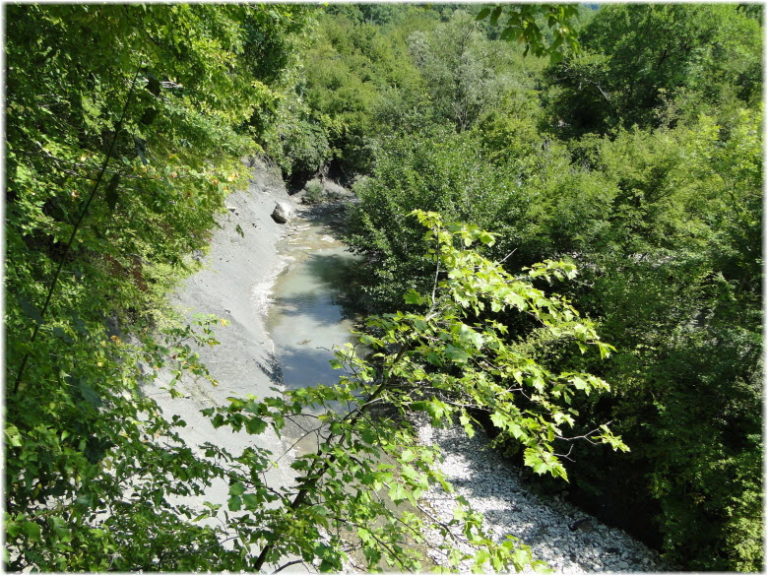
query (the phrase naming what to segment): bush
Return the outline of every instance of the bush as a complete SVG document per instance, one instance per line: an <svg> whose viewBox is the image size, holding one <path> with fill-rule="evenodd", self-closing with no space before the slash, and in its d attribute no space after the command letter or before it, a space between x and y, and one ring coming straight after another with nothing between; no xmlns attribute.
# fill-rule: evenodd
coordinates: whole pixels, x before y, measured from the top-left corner
<svg viewBox="0 0 768 576"><path fill-rule="evenodd" d="M322 184L318 179L314 179L305 184L305 189L306 193L304 197L305 201L310 204L319 204L323 197L324 189Z"/></svg>

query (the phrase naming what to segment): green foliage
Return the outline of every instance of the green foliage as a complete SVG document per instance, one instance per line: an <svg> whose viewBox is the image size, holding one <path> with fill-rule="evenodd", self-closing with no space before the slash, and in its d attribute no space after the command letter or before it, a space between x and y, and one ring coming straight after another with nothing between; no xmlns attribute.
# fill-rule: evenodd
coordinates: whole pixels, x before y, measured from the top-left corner
<svg viewBox="0 0 768 576"><path fill-rule="evenodd" d="M296 66L296 50L301 43L297 41L310 19L310 11L307 6L295 4L246 12L242 22L244 41L243 52L240 57L245 63L252 77L263 87L272 87L274 95L255 108L246 124L254 137L259 142L268 143L280 116L284 98L273 88L286 85L292 71Z"/></svg>
<svg viewBox="0 0 768 576"><path fill-rule="evenodd" d="M332 7L329 14L320 16L312 40L304 51L303 64L305 75L297 84L297 92L311 110L311 122L328 138L333 154L333 164L347 179L356 173L370 172L378 145L376 134L393 132L418 133L434 124L448 123L462 130L469 129L481 115L490 111L511 92L519 93L531 89L530 72L543 66L540 60L523 59L522 50L512 49L507 42L487 39L480 26L465 11L452 9L442 15L445 21L439 21L439 10L414 6L388 7L377 12L368 6ZM531 42L543 47L543 39L533 37L537 29L531 28Z"/></svg>
<svg viewBox="0 0 768 576"><path fill-rule="evenodd" d="M590 422L613 420L635 450L624 459L596 458L576 448L577 462L565 465L578 489L600 494L619 510L632 510L652 541L657 533L669 562L682 568L727 570L762 565L759 479L762 446L755 442L761 426L761 237L762 191L760 113L734 104L739 100L693 90L694 78L689 75L674 97L652 103L648 117L660 128L617 128L609 137L591 136L559 143L551 133L572 133L567 127L547 126L535 97L552 98L534 91L532 83L506 93L501 104L480 114L472 129L457 135L451 128L428 127L419 134L382 139L374 173L355 188L360 200L352 216L350 241L370 265L362 279L366 307L389 309L404 292L429 290L429 262L420 256L424 243L407 218L409 211L420 207L497 232L497 245L483 249L514 271L548 258L570 258L579 263L583 276L575 283L561 288L596 319L619 351L605 364L594 364L591 356L562 355L541 342L532 353L549 366L572 361L619 384L611 400L578 399L580 414ZM594 128L593 117L610 126L629 116L605 106L608 81L616 82L613 53L585 51L571 56L557 69L573 75L557 88L569 90L569 83L600 87L573 91L572 98L581 98L576 116ZM686 70L720 82L717 94L735 94L740 80L706 67ZM685 26L732 17L730 7L706 8ZM513 333L531 335L532 325L509 314L503 319ZM645 52L631 52L630 31L617 32L628 62ZM748 35L734 69L757 57ZM622 490L611 490L609 478L622 477ZM754 26L735 15L731 26ZM688 7L660 11L668 16ZM711 47L699 47L697 53L708 54ZM616 7L623 13L636 7Z"/></svg>
<svg viewBox="0 0 768 576"><path fill-rule="evenodd" d="M318 180L312 180L307 183L305 187L306 193L305 200L311 204L315 204L319 203L322 199L324 190L322 183Z"/></svg>
<svg viewBox="0 0 768 576"><path fill-rule="evenodd" d="M762 567L762 148L760 7L729 5L602 5L578 32L578 6L475 6L465 10L457 6L16 5L8 7L6 117L6 567L16 570L255 570L291 557L337 572L345 560L374 568L420 569L414 547L430 517L417 515L418 497L430 483L442 485L432 448L417 446L404 415L418 411L443 424L456 419L472 434L470 408L484 411L533 472L569 478L575 488L609 496L618 510L631 509L658 535L667 560L681 569L759 571ZM235 456L209 446L196 455L175 434L182 421L167 422L139 388L170 357L175 378L186 370L205 377L190 343L213 344L209 318L194 328L168 321L163 298L178 276L194 267L186 254L203 248L226 193L245 180L241 156L259 150L256 139L297 183L329 169L348 178L361 173L348 238L365 260L363 290L368 310L406 310L372 318L362 339L372 353L366 360L342 350L336 362L349 370L337 386L294 391L273 399L236 399L212 420L259 435L269 426L287 435L285 423L311 407L335 408L315 417L319 452L301 455L292 465L300 482L277 493L259 475L274 455L256 448ZM512 541L494 542L481 532L479 517L461 506L451 526L436 526L449 548L454 536L477 544L476 569L521 568L531 555ZM193 510L181 503L217 478L230 484L228 509ZM634 450L618 459L607 455L624 443L599 423L610 420ZM606 346L573 307L587 312L617 349ZM588 441L574 446L575 463L557 459L575 437ZM228 531L203 521L223 516ZM610 396L591 393L606 390L605 380L617 383ZM544 293L550 283L568 299ZM425 237L412 212L432 231ZM359 555L342 551L355 541ZM334 411L349 401L352 413Z"/></svg>
<svg viewBox="0 0 768 576"><path fill-rule="evenodd" d="M553 62L561 60L563 56L578 49L578 42L573 28L575 19L579 13L578 6L573 4L546 5L542 4L519 4L517 5L500 5L482 7L476 16L477 21L488 18L491 27L499 26L500 19L505 23L500 26L499 38L508 41L514 40L525 45L525 56L530 52L536 56L548 55ZM543 28L546 21L547 28Z"/></svg>
<svg viewBox="0 0 768 576"><path fill-rule="evenodd" d="M471 126L484 108L493 106L500 87L491 65L494 56L491 43L485 42L479 27L468 14L456 11L450 21L437 27L430 33L414 32L408 39L411 56L424 78L434 112L438 119L452 123L459 132Z"/></svg>
<svg viewBox="0 0 768 576"><path fill-rule="evenodd" d="M327 132L322 125L312 120L305 107L289 98L278 111L276 121L267 137L267 150L281 168L283 175L296 180L307 179L322 171L332 157L332 153Z"/></svg>
<svg viewBox="0 0 768 576"><path fill-rule="evenodd" d="M735 5L617 5L602 7L579 35L586 53L567 58L551 70L560 92L553 112L566 122L573 133L603 132L614 126L658 126L662 121L666 104L674 101L685 119L695 118L700 112L712 113L719 109L759 102L761 82L761 32L759 23L746 15Z"/></svg>
<svg viewBox="0 0 768 576"><path fill-rule="evenodd" d="M450 20L435 27L431 30L413 32L408 38L410 54L423 77L436 123L451 123L459 132L468 129L482 116L494 110L504 101L532 88L529 75L542 66L541 60L531 58L524 58L520 50L512 49L506 42L488 39L479 25L465 12L458 10L451 15Z"/></svg>
<svg viewBox="0 0 768 576"><path fill-rule="evenodd" d="M480 117L476 127L480 134L479 142L486 156L496 164L505 167L516 166L520 177L527 179L541 168L538 161L539 153L545 146L545 140L539 132L538 126L541 120L541 115L536 91L529 87L520 86L507 92L499 104Z"/></svg>
<svg viewBox="0 0 768 576"><path fill-rule="evenodd" d="M296 89L312 111L312 121L328 139L336 166L347 176L370 169L371 151L371 134L375 132L374 121L378 108L387 103L391 92L408 95L419 81L402 42L383 33L380 26L373 23L357 23L346 12L359 10L355 6L353 10L336 10L337 15L321 15L311 41L304 52L303 65L304 75Z"/></svg>
<svg viewBox="0 0 768 576"><path fill-rule="evenodd" d="M190 570L242 566L236 554L225 547L215 529L189 522L194 516L180 497L201 493L213 477L223 475L217 455L203 462L175 434L180 422L166 422L153 400L144 397L139 384L154 377L164 358L174 358L171 370L204 373L189 346L190 331L167 327L159 344L156 332L166 315L163 299L173 281L192 267L183 255L205 247L214 216L228 191L243 182L242 156L256 147L242 132L254 112L270 108L277 95L254 75L253 50L280 46L279 36L294 10L237 6L14 5L6 13L14 23L6 37L7 84L5 310L6 350L5 488L6 566L12 570L77 571ZM259 19L281 16L262 29L261 48L254 45ZM266 79L273 73L264 64L258 72Z"/></svg>
<svg viewBox="0 0 768 576"><path fill-rule="evenodd" d="M354 189L360 200L351 219L348 240L357 252L365 256L371 271L359 280L368 300L369 309L392 309L409 287L424 289L429 281L431 264L424 256L425 250L422 233L412 225L407 216L414 209L437 211L447 220L463 220L497 232L499 224L521 211L515 200L513 179L506 170L484 161L478 139L471 133L454 134L444 129L437 129L433 135L424 135L418 141L409 136L393 138L387 142L377 160L377 167L374 177L360 181Z"/></svg>
<svg viewBox="0 0 768 576"><path fill-rule="evenodd" d="M750 565L752 571L760 567L761 516L756 488L761 472L762 386L760 212L762 186L760 140L761 114L744 111L726 131L705 115L693 126L670 130L619 132L613 141L585 139L577 150L593 169L544 171L534 183L543 195L532 214L541 225L532 239L534 256L572 252L585 270L580 287L571 294L577 304L601 320L601 330L620 350L598 372L607 379L620 383L615 401L580 406L584 416L613 420L635 450L625 465L603 461L598 469L583 465L583 453L570 468L572 477L605 491L605 466L628 484L624 491L659 503L658 523L667 557L674 565L707 570L729 570Z"/></svg>

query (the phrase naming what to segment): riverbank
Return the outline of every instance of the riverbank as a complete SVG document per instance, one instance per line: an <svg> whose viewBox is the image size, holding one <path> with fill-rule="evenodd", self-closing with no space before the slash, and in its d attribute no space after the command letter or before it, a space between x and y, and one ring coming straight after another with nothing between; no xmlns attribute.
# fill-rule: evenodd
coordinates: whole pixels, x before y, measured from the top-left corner
<svg viewBox="0 0 768 576"><path fill-rule="evenodd" d="M279 170L258 159L253 161L248 189L233 193L226 200L227 211L219 217L206 254L200 254L202 268L182 282L170 301L172 305L191 323L198 314L213 315L225 321L211 326L218 346L195 348L202 362L216 381L215 386L205 379L186 374L175 387L182 397L172 397L164 388L173 376L167 368L162 371L157 381L145 387L145 392L157 401L167 418L177 415L188 424L178 432L193 449L207 442L237 454L254 443L255 438L245 433L235 433L229 427L214 428L201 409L228 405L227 397L262 396L274 395L272 388L281 384L280 374L274 353L274 346L266 325L266 317L273 283L286 263L277 250L277 244L287 233L286 227L273 221L270 215L277 201L291 202ZM206 500L226 504L229 488L222 480L213 484L204 497L191 498L189 504L200 505ZM282 486L291 482L294 475L287 465L291 459L285 458L283 466L267 470L267 480L270 485ZM279 455L286 450L285 443L268 429L255 441Z"/></svg>
<svg viewBox="0 0 768 576"><path fill-rule="evenodd" d="M468 438L462 427L450 429L435 429L425 420L418 421L419 438L422 443L439 445L444 456L439 468L470 505L484 516L484 526L498 541L510 534L531 547L534 558L548 563L555 573L634 572L662 572L664 568L657 553L619 529L607 526L559 497L538 496L526 487L520 475L500 453L490 447L488 438L482 430L478 430L473 438ZM454 499L437 487L433 487L422 500L442 522L452 519ZM446 561L434 547L430 552L430 558L439 565ZM460 571L469 572L471 567L468 562Z"/></svg>

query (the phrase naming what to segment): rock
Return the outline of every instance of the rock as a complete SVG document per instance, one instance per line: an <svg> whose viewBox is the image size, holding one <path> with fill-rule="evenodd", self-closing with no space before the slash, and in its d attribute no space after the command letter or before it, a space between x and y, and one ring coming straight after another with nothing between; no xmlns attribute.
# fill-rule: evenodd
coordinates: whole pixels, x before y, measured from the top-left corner
<svg viewBox="0 0 768 576"><path fill-rule="evenodd" d="M569 525L569 529L572 531L580 530L585 531L589 531L593 528L591 520L588 518L582 518L577 520Z"/></svg>
<svg viewBox="0 0 768 576"><path fill-rule="evenodd" d="M288 222L293 215L294 210L291 204L287 202L283 201L278 201L276 204L271 216L274 221L280 224L284 224Z"/></svg>

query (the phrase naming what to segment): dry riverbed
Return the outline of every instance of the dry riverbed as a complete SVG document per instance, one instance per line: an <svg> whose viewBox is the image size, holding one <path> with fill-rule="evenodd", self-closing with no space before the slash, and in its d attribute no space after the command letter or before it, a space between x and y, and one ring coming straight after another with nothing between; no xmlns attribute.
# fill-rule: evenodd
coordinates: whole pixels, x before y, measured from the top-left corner
<svg viewBox="0 0 768 576"><path fill-rule="evenodd" d="M439 445L445 457L440 467L447 478L468 501L474 509L484 514L485 527L498 541L510 534L530 546L536 559L545 560L556 573L629 572L655 572L664 571L657 554L619 529L606 526L559 497L547 498L535 494L526 488L517 471L497 452L489 448L487 436L480 429L471 440L461 427L450 429L434 429L426 420L419 423L419 439L424 443ZM432 488L425 497L426 503L441 521L451 520L453 500L439 488ZM446 560L434 549L429 555L438 565ZM468 563L461 571L470 571Z"/></svg>

